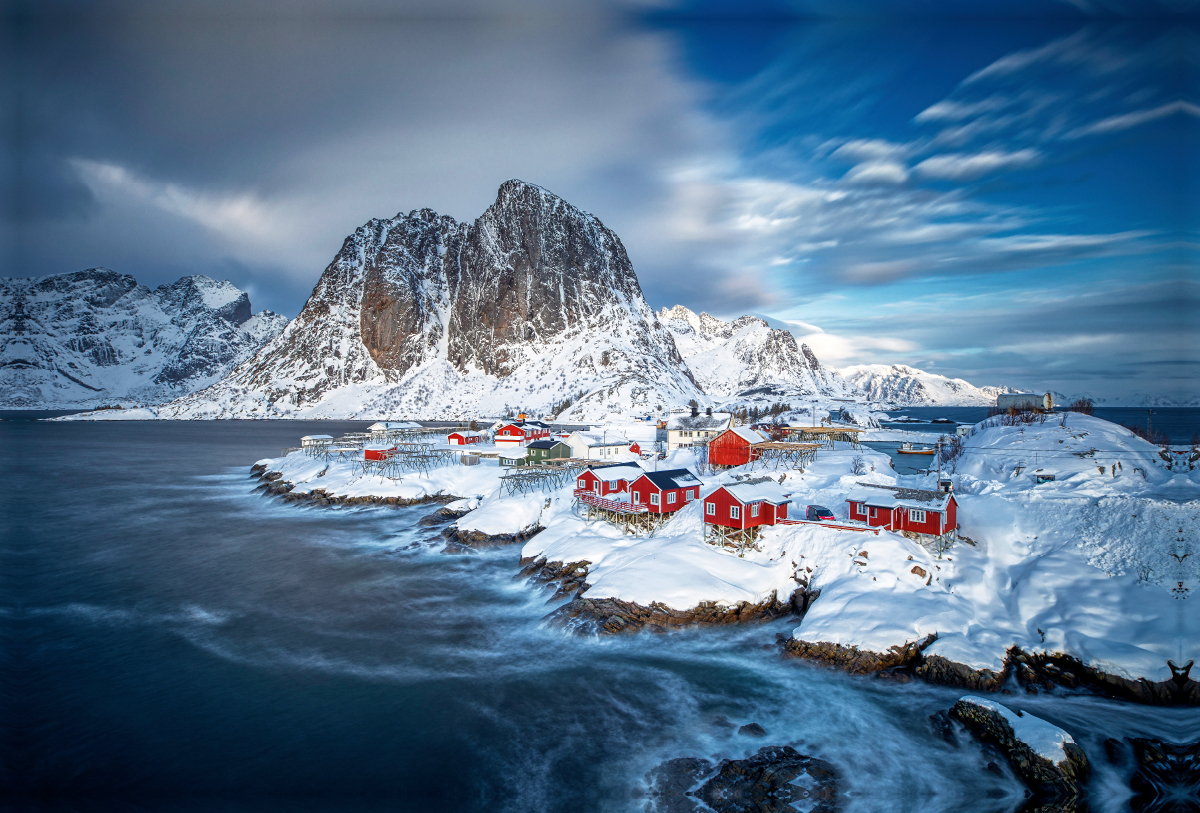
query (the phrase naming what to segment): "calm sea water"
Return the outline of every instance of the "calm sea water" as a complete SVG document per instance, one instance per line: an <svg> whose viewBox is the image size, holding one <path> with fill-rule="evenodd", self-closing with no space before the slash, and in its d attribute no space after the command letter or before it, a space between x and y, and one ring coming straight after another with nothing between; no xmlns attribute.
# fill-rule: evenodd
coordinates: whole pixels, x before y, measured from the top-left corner
<svg viewBox="0 0 1200 813"><path fill-rule="evenodd" d="M1146 429L1148 425L1156 432L1164 432L1173 444L1190 443L1192 438L1200 432L1200 408L1186 407L1155 408L1151 409L1141 408L1096 407L1094 416L1125 426ZM892 417L908 416L925 421L943 417L955 422L973 424L985 419L988 415L989 407L911 407L889 413ZM926 428L915 425L895 424L901 428Z"/></svg>
<svg viewBox="0 0 1200 813"><path fill-rule="evenodd" d="M329 510L290 507L254 494L247 466L316 429L335 434L363 424L278 422L100 423L1 422L0 513L0 806L18 810L225 811L641 811L644 773L658 762L674 756L741 757L767 743L791 744L842 766L849 811L1005 811L1019 808L1023 792L1015 780L985 770L987 759L972 745L954 748L930 733L927 715L953 704L957 691L857 677L779 658L770 643L788 624L599 639L568 635L543 625L547 596L516 581L518 548L453 557L438 552L436 530L416 525L433 508ZM1096 809L1123 809L1125 778L1102 758L1105 736L1171 736L1200 726L1200 714L1135 707L1093 698L1020 697L1021 705L1069 728L1096 759ZM728 726L758 721L770 734L762 741L739 736Z"/></svg>

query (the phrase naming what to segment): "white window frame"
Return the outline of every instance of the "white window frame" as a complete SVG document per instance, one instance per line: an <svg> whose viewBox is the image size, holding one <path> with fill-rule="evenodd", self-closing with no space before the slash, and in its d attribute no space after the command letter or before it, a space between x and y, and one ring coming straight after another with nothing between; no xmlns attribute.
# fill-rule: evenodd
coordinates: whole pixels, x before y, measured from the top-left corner
<svg viewBox="0 0 1200 813"><path fill-rule="evenodd" d="M716 504L713 502L706 502L706 509L705 511L706 515L716 515Z"/></svg>
<svg viewBox="0 0 1200 813"><path fill-rule="evenodd" d="M736 505L732 505L730 508L730 519L740 519L740 506Z"/></svg>
<svg viewBox="0 0 1200 813"><path fill-rule="evenodd" d="M577 487L580 489L586 489L587 488L586 484L586 480L581 479L577 481Z"/></svg>
<svg viewBox="0 0 1200 813"><path fill-rule="evenodd" d="M877 507L869 507L868 512L869 518L877 518Z"/></svg>
<svg viewBox="0 0 1200 813"><path fill-rule="evenodd" d="M641 495L640 491L633 491L632 496L633 504L641 504Z"/></svg>
<svg viewBox="0 0 1200 813"><path fill-rule="evenodd" d="M685 502L689 502L695 499L695 489L690 489L685 492Z"/></svg>
<svg viewBox="0 0 1200 813"><path fill-rule="evenodd" d="M751 507L750 515L753 519L753 517L758 517L759 515L760 503L754 503Z"/></svg>
<svg viewBox="0 0 1200 813"><path fill-rule="evenodd" d="M651 492L650 497L650 504L656 506L660 505L660 494Z"/></svg>
<svg viewBox="0 0 1200 813"><path fill-rule="evenodd" d="M667 494L667 504L675 504L677 500L677 496L676 492L672 491Z"/></svg>
<svg viewBox="0 0 1200 813"><path fill-rule="evenodd" d="M909 516L911 522L918 523L926 523L926 511L922 509L909 508Z"/></svg>

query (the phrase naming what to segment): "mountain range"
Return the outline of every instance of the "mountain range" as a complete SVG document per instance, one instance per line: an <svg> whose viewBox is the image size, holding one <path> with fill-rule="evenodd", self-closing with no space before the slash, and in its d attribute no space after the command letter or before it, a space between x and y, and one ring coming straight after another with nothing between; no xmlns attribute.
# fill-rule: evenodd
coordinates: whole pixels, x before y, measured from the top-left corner
<svg viewBox="0 0 1200 813"><path fill-rule="evenodd" d="M367 222L347 238L294 321L267 311L252 315L248 296L229 283L194 275L152 291L128 277L102 268L38 279L0 279L0 408L88 407L117 400L157 404L160 418L469 418L517 409L570 421L655 412L695 400L703 406L733 408L852 400L890 407L988 405L1008 387L981 387L901 365L859 365L838 371L825 365L791 333L753 315L727 321L677 305L654 312L648 305L621 240L599 220L540 187L512 179L501 186L493 204L472 222L461 222L426 208Z"/></svg>
<svg viewBox="0 0 1200 813"><path fill-rule="evenodd" d="M13 409L86 408L123 400L160 403L208 386L220 380L284 328L287 318L266 310L253 314L248 296L227 281L218 281L202 276L188 276L152 291L129 276L100 267L79 272L32 279L0 279L0 407Z"/></svg>

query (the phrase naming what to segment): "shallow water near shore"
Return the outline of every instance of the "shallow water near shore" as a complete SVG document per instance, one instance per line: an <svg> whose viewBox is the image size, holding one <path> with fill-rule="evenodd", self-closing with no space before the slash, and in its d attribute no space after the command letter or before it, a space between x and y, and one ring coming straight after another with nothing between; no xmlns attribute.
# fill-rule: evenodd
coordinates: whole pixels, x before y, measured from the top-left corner
<svg viewBox="0 0 1200 813"><path fill-rule="evenodd" d="M332 510L290 506L255 493L248 466L313 431L340 434L365 422L40 423L1 423L3 532L0 542L0 797L23 809L235 810L641 811L645 772L671 756L744 757L764 744L790 744L839 767L846 811L1017 810L1024 790L1010 775L988 772L983 751L968 742L955 749L932 732L926 717L953 704L962 691L851 676L779 657L772 641L795 622L599 639L574 636L543 624L548 594L517 581L519 546L459 557L441 554L439 528L416 524L437 506ZM1092 809L1125 810L1128 778L1103 760L1105 737L1150 736L1179 741L1200 728L1200 711L1145 708L1091 697L1021 696L1011 701L1070 730L1087 750L1095 768ZM753 721L768 730L763 740L738 734L736 727Z"/></svg>

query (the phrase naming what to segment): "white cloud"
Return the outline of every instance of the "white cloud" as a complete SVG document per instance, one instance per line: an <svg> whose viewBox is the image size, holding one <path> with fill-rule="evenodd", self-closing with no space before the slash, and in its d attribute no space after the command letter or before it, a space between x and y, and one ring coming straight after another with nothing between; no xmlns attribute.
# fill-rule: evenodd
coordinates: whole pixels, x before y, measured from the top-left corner
<svg viewBox="0 0 1200 813"><path fill-rule="evenodd" d="M861 161L877 161L893 159L904 159L912 150L912 146L880 139L855 139L846 142L833 151L832 157L856 162Z"/></svg>
<svg viewBox="0 0 1200 813"><path fill-rule="evenodd" d="M1149 109L1144 109L1107 117L1088 125L1078 127L1065 134L1064 138L1072 139L1092 135L1124 130L1178 113L1200 117L1200 106L1180 100Z"/></svg>
<svg viewBox="0 0 1200 813"><path fill-rule="evenodd" d="M982 113L1002 108L1008 104L1008 100L995 96L973 102L962 102L950 100L944 100L936 103L925 109L913 119L918 122L933 121L956 121L977 116Z"/></svg>
<svg viewBox="0 0 1200 813"><path fill-rule="evenodd" d="M974 153L956 153L933 156L922 161L913 170L927 178L961 181L976 179L990 173L1030 166L1039 160L1040 154L1037 150L1030 148L1014 151L990 150Z"/></svg>
<svg viewBox="0 0 1200 813"><path fill-rule="evenodd" d="M903 183L907 181L909 176L907 168L903 164L887 161L873 161L856 165L843 176L845 181L857 183Z"/></svg>

